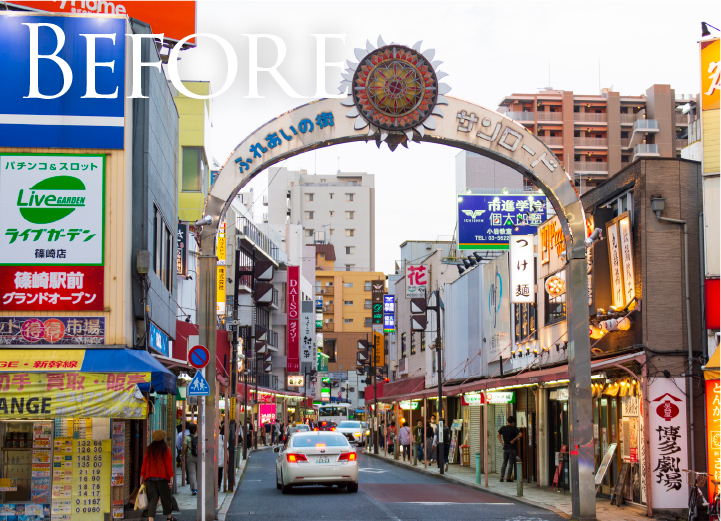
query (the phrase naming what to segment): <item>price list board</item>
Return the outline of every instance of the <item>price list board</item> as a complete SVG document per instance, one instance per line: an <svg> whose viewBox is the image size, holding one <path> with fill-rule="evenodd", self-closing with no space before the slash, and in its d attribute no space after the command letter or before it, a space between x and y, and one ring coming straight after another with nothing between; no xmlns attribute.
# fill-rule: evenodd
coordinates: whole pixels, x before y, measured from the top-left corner
<svg viewBox="0 0 721 521"><path fill-rule="evenodd" d="M102 518L103 514L111 512L111 485L112 451L111 440L73 440L72 467L72 476L71 517L72 521L95 521Z"/></svg>

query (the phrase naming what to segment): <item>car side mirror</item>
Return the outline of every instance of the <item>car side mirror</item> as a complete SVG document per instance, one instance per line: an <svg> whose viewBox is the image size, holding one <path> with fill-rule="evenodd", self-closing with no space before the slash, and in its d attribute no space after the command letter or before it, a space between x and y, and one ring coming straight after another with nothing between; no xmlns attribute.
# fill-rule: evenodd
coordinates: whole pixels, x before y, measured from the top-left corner
<svg viewBox="0 0 721 521"><path fill-rule="evenodd" d="M273 452L277 453L280 452L280 447L274 447L273 450Z"/></svg>

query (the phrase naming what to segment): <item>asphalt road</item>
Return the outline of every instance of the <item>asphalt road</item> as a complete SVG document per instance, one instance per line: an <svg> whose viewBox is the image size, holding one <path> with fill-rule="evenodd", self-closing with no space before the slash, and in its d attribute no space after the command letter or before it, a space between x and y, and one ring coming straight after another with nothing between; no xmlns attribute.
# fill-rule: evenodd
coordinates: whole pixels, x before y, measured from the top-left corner
<svg viewBox="0 0 721 521"><path fill-rule="evenodd" d="M302 487L294 489L290 495L283 495L275 486L275 453L270 450L256 451L250 456L243 479L229 509L226 521L236 521L258 519L328 519L350 521L391 520L395 521L430 520L453 520L555 521L564 519L554 513L481 492L403 468L363 455L359 457L360 491L353 494L336 487Z"/></svg>

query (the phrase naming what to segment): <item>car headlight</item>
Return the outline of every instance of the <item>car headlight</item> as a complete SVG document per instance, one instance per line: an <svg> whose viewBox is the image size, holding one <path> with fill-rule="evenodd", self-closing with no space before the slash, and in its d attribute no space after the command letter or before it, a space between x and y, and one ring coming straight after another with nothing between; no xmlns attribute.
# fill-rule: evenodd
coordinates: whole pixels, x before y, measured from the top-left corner
<svg viewBox="0 0 721 521"><path fill-rule="evenodd" d="M356 437L360 438L362 433L360 432L356 432L352 434Z"/></svg>
<svg viewBox="0 0 721 521"><path fill-rule="evenodd" d="M366 430L365 434L367 435L365 436L370 436L370 430Z"/></svg>

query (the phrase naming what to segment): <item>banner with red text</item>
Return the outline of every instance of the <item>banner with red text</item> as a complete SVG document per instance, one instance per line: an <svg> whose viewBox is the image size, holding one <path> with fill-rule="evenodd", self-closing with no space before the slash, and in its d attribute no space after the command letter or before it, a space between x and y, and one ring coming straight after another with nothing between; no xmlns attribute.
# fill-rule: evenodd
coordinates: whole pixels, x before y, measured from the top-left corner
<svg viewBox="0 0 721 521"><path fill-rule="evenodd" d="M54 266L50 267L20 266L0 266L0 311L100 311L104 309L103 287L105 269L101 266Z"/></svg>

